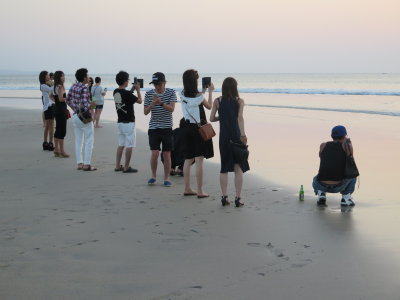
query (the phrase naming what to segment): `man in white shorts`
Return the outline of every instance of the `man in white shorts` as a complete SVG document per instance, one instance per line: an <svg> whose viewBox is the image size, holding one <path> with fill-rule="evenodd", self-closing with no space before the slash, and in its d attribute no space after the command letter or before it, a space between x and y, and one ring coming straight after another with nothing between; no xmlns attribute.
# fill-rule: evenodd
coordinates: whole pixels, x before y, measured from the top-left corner
<svg viewBox="0 0 400 300"><path fill-rule="evenodd" d="M120 71L116 76L116 81L119 86L113 93L118 119L118 129L119 133L118 142L118 146L116 156L116 165L115 170L116 172L121 171L124 173L135 173L139 171L131 167L130 162L132 154L132 148L136 147L136 131L135 124L134 103L142 104L142 99L140 91L140 83L134 84L130 90L125 89L129 83L129 74L124 71ZM120 165L124 149L125 147L125 166ZM137 96L132 93L136 90Z"/></svg>

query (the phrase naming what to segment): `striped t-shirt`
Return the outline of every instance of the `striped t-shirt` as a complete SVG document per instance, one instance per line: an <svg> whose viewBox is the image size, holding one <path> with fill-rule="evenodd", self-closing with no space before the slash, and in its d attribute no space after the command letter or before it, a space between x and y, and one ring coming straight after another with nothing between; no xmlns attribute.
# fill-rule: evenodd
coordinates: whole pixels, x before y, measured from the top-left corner
<svg viewBox="0 0 400 300"><path fill-rule="evenodd" d="M173 126L172 112L170 112L165 109L160 105L156 105L151 110L151 116L149 125L149 129L166 128L172 128ZM174 89L166 88L164 94L159 94L153 89L147 92L146 91L144 102L145 107L151 104L153 99L153 95L157 94L159 98L160 98L162 102L168 105L173 102L177 102L176 94Z"/></svg>

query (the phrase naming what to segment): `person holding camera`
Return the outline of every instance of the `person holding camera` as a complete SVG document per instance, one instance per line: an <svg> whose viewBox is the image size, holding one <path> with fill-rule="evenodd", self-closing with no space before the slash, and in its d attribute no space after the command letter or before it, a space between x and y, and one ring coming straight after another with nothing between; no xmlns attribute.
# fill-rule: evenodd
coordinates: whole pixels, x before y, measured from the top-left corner
<svg viewBox="0 0 400 300"><path fill-rule="evenodd" d="M75 75L77 82L71 86L67 96L67 103L74 113L72 119L75 137L75 151L78 168L76 169L87 171L94 171L98 169L92 166L91 165L91 159L93 146L94 136L93 137L94 129L90 109L91 103L89 91L87 85L89 82L88 69L82 68L76 71ZM83 141L84 143L84 155L82 154L83 148Z"/></svg>
<svg viewBox="0 0 400 300"><path fill-rule="evenodd" d="M199 76L197 71L193 69L189 69L183 73L182 79L184 88L180 95L183 116L185 120L184 129L183 146L185 158L183 172L185 185L184 194L186 196L197 195L198 198L204 198L210 196L203 191L203 164L204 158L209 158L214 157L212 139L204 141L199 132L199 125L203 125L207 123L207 120L204 108L211 109L212 105L212 93L214 89L214 85L210 82L207 86L204 86L201 94L198 90L198 82ZM190 176L191 166L195 161L196 165L197 192L194 192L190 183ZM208 87L208 100L205 99L204 94Z"/></svg>
<svg viewBox="0 0 400 300"><path fill-rule="evenodd" d="M312 184L314 191L318 198L317 205L320 206L326 206L326 193L342 193L341 206L347 207L356 206L352 198L352 194L355 190L356 178L345 178L345 168L347 156L353 156L353 147L349 138L347 140L347 129L343 126L339 125L332 128L331 135L333 141L322 143L319 150L320 164L318 174L313 178L313 182Z"/></svg>
<svg viewBox="0 0 400 300"><path fill-rule="evenodd" d="M99 77L95 77L95 83L92 87L92 97L96 102L96 104L94 114L94 120L95 128L99 128L103 127L99 125L100 117L101 114L103 109L104 103L104 96L106 95L107 89L103 89L101 85L101 78Z"/></svg>
<svg viewBox="0 0 400 300"><path fill-rule="evenodd" d="M175 91L172 89L166 88L166 83L165 74L158 72L153 74L150 84L154 84L154 88L145 93L144 106L144 114L146 115L151 114L148 133L149 139L149 144L151 151L151 158L150 162L151 168L151 177L148 181L149 186L156 183L156 177L158 158L161 150L160 145L162 145L162 150L164 162L164 186L169 187L173 185L169 180L171 165L171 152L173 149L173 134L172 130L173 122L172 114L175 108L175 104L177 100Z"/></svg>
<svg viewBox="0 0 400 300"><path fill-rule="evenodd" d="M118 142L118 146L116 156L116 164L115 171L121 171L124 173L136 173L138 170L131 167L130 162L133 148L136 147L136 133L135 122L134 103L142 104L142 99L140 91L140 84L136 82L129 91L126 89L129 83L129 74L124 71L120 71L116 76L116 82L119 86L113 93L117 115L118 115L118 129L119 133ZM124 168L121 164L121 159L125 148L125 163ZM136 96L132 93L136 90L138 96Z"/></svg>
<svg viewBox="0 0 400 300"><path fill-rule="evenodd" d="M241 193L243 182L243 173L250 169L247 159L240 161L235 160L231 143L241 143L247 146L247 138L245 133L243 112L244 108L244 100L239 97L237 86L237 82L233 77L228 77L223 81L222 88L222 96L214 100L210 118L211 122L219 121L220 127L219 140L219 144L221 160L220 183L222 194L221 200L222 206L229 205L227 190L228 180L228 172L235 172L235 177L234 181L236 190L235 203L236 208L245 205L241 200ZM219 115L216 116L217 110Z"/></svg>
<svg viewBox="0 0 400 300"><path fill-rule="evenodd" d="M43 114L42 115L44 119L44 139L42 144L43 150L53 151L54 149L53 141L54 125L54 118L53 103L50 95L52 83L50 79L49 73L47 71L43 71L39 74L40 90L42 94Z"/></svg>

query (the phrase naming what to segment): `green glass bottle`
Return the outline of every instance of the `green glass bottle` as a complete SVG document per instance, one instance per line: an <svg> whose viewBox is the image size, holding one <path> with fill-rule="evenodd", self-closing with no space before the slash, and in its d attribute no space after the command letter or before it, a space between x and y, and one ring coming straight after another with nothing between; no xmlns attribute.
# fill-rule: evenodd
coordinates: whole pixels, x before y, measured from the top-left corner
<svg viewBox="0 0 400 300"><path fill-rule="evenodd" d="M299 199L300 201L304 201L304 192L303 185L301 185L299 193Z"/></svg>

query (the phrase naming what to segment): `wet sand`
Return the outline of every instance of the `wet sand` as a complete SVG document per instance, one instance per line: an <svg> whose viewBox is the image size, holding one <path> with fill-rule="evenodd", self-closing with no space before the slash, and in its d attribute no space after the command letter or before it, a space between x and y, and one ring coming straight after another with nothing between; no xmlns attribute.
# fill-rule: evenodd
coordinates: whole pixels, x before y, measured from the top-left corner
<svg viewBox="0 0 400 300"><path fill-rule="evenodd" d="M212 197L203 199L182 196L183 178L173 177L173 188L165 188L160 185L150 187L145 184L149 174L147 136L144 132L138 133L138 147L134 154L133 165L139 169L139 174L123 174L113 172L117 130L114 122L106 122L104 128L96 129L93 162L100 169L94 173L75 170L72 126L70 122L66 140L66 150L73 156L68 159L54 158L52 154L40 150L42 133L40 111L0 108L1 158L0 217L0 299L398 299L400 264L398 234L398 203L391 190L367 193L378 176L374 171L385 169L376 161L383 156L376 150L385 148L384 162L398 149L399 137L388 134L399 124L397 120L386 117L370 119L363 116L343 115L352 127L352 139L360 151L357 161L362 168L362 185L355 195L357 206L351 210L340 210L338 197L328 195L328 208L317 208L309 184L318 164L309 149L317 149L331 123L339 120L336 113L300 114L289 110L269 109L267 115L246 107L247 131L252 148L251 173L246 174L243 196L247 206L239 209L234 207L221 208L219 200L218 164L206 161L205 187ZM306 201L300 203L297 198L298 183L306 186ZM378 178L395 176L396 162L386 165L388 172ZM261 140L258 124L264 127L265 138ZM382 147L388 140L392 140L392 147ZM308 132L313 129L316 137L311 139ZM293 168L286 162L293 158Z"/></svg>

